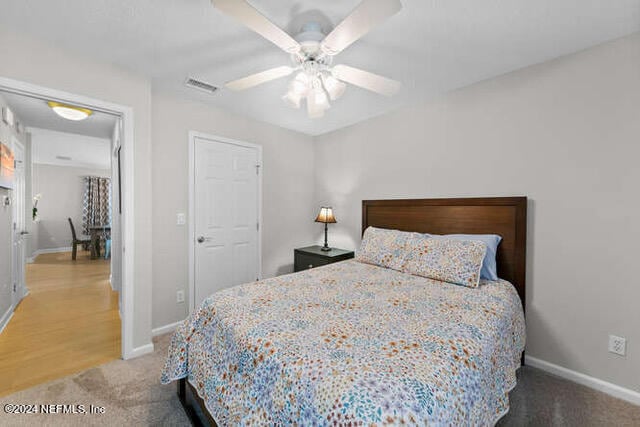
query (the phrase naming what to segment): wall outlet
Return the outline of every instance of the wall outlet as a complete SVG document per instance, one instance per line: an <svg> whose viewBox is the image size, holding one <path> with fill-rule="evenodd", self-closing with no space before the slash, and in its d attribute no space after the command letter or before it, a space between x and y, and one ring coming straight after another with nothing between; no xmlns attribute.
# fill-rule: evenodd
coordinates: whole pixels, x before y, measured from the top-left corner
<svg viewBox="0 0 640 427"><path fill-rule="evenodd" d="M620 337L613 335L609 335L609 343L608 348L609 352L623 356L627 355L626 354L626 338Z"/></svg>
<svg viewBox="0 0 640 427"><path fill-rule="evenodd" d="M178 290L176 294L176 297L177 303L184 303L185 301L185 295L184 290Z"/></svg>
<svg viewBox="0 0 640 427"><path fill-rule="evenodd" d="M186 223L186 217L185 213L177 213L176 222L177 225L185 225Z"/></svg>

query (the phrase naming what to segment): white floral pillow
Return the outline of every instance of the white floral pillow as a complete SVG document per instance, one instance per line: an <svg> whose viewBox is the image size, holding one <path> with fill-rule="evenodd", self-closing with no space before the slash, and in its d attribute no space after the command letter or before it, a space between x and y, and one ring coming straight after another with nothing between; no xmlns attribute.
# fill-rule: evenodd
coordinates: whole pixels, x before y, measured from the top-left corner
<svg viewBox="0 0 640 427"><path fill-rule="evenodd" d="M458 240L439 238L435 239L428 236L415 235L410 241L411 247L401 270L407 273L442 281L474 288L479 286L480 273L486 251L486 243L475 240Z"/></svg>
<svg viewBox="0 0 640 427"><path fill-rule="evenodd" d="M410 243L415 233L406 232L372 227L368 227L365 231L360 247L356 254L355 260L362 262L396 270L401 270L404 264L405 259L411 247Z"/></svg>

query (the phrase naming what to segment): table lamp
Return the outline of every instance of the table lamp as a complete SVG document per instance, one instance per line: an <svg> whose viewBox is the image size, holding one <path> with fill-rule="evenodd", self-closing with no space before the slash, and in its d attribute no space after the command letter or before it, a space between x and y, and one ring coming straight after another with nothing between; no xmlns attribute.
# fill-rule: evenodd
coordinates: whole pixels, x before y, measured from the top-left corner
<svg viewBox="0 0 640 427"><path fill-rule="evenodd" d="M321 207L320 212L314 222L325 223L325 231L324 229L325 236L324 245L321 250L324 251L329 251L332 249L328 245L327 235L328 231L328 223L335 223L337 222L333 214L332 207Z"/></svg>

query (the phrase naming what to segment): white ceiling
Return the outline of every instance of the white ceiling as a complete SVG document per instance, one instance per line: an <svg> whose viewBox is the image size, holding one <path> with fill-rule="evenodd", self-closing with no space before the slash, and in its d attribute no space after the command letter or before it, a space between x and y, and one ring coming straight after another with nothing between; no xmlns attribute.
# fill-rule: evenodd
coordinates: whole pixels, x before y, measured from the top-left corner
<svg viewBox="0 0 640 427"><path fill-rule="evenodd" d="M111 139L117 118L115 116L99 112L95 112L85 120L79 121L71 121L58 116L47 104L45 100L0 91L0 93L14 113L22 122L25 126L94 137Z"/></svg>
<svg viewBox="0 0 640 427"><path fill-rule="evenodd" d="M338 56L334 63L345 63L399 80L405 85L400 94L390 99L353 87L320 119L307 119L305 111L288 109L280 99L286 89L287 80L283 79L240 93L222 90L211 96L182 87L185 77L190 75L218 85L272 67L289 64L288 55L212 7L209 0L66 0L62 2L42 0L0 0L0 25L47 39L66 48L119 65L151 77L156 85L246 116L313 135L322 134L473 83L520 68L584 49L640 30L640 0L403 0L403 10ZM252 0L252 4L277 24L294 34L304 21L319 20L329 29L343 18L358 4L359 0Z"/></svg>
<svg viewBox="0 0 640 427"><path fill-rule="evenodd" d="M33 128L26 128L31 134L33 163L71 167L78 167L105 170L110 169L111 161L111 143L110 139L92 137L84 135L72 134L45 129Z"/></svg>

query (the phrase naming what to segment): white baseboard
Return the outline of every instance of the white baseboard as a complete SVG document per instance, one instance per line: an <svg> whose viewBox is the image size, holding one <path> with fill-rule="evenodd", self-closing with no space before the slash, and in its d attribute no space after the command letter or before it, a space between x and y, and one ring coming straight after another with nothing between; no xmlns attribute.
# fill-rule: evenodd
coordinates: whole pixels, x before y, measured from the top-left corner
<svg viewBox="0 0 640 427"><path fill-rule="evenodd" d="M149 343L149 344L134 348L131 352L131 353L127 359L137 358L146 354L152 353L154 351L154 347L153 343Z"/></svg>
<svg viewBox="0 0 640 427"><path fill-rule="evenodd" d="M26 286L21 286L19 288L21 295L20 295L18 303L16 304L16 308L24 298L29 295L30 291L29 290Z"/></svg>
<svg viewBox="0 0 640 427"><path fill-rule="evenodd" d="M13 306L11 306L2 316L0 319L0 333L1 333L9 322L12 317L14 313Z"/></svg>
<svg viewBox="0 0 640 427"><path fill-rule="evenodd" d="M70 252L72 251L72 247L57 247L59 248L54 248L38 249L34 252L31 258L35 259L38 255L42 254L53 253Z"/></svg>
<svg viewBox="0 0 640 427"><path fill-rule="evenodd" d="M602 392L640 406L640 393L597 378L592 377L582 373L574 371L569 369L531 356L525 355L525 364L577 383Z"/></svg>
<svg viewBox="0 0 640 427"><path fill-rule="evenodd" d="M183 322L182 321L178 321L173 323L156 328L152 329L152 336L156 336L171 332L173 332L177 327L179 325Z"/></svg>

